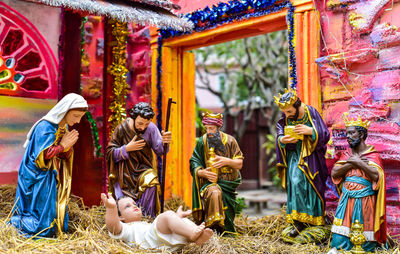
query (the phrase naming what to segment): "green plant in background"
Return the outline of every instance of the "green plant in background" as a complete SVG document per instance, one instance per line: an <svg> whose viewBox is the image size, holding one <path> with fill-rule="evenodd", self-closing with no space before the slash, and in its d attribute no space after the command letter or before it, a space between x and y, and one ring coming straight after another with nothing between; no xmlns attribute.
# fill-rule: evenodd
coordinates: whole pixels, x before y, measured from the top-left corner
<svg viewBox="0 0 400 254"><path fill-rule="evenodd" d="M279 178L276 166L276 144L275 135L271 134L267 134L266 136L267 140L263 145L263 149L264 147L267 155L267 164L268 172L272 178L272 181L275 186L280 187L281 187L281 179Z"/></svg>
<svg viewBox="0 0 400 254"><path fill-rule="evenodd" d="M243 197L237 197L236 200L236 206L235 213L236 215L240 215L242 213L243 209L247 208L247 205L245 203L245 198Z"/></svg>
<svg viewBox="0 0 400 254"><path fill-rule="evenodd" d="M212 113L211 111L205 108L200 107L196 101L195 112L196 117L195 122L196 132L200 134L199 136L205 133L206 131L202 123L202 115L200 115L204 112Z"/></svg>
<svg viewBox="0 0 400 254"><path fill-rule="evenodd" d="M284 30L214 45L201 48L194 50L196 58L196 89L203 89L208 91L217 97L222 104L224 117L230 116L233 120L233 135L239 143L245 132L252 118L254 110L258 108L269 107L272 111L274 117L279 110L274 103L273 96L287 86L288 74L288 52L287 31ZM272 117L272 126L276 120ZM243 112L243 117L238 116Z"/></svg>

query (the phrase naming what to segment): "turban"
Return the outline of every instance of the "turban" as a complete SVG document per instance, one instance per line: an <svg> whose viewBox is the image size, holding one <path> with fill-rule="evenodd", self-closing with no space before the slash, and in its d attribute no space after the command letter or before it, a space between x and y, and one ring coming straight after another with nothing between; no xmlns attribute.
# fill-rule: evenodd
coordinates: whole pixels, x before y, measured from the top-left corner
<svg viewBox="0 0 400 254"><path fill-rule="evenodd" d="M215 114L205 113L204 115L203 113L203 117L202 121L203 125L214 125L220 127L223 125L223 118L222 114Z"/></svg>

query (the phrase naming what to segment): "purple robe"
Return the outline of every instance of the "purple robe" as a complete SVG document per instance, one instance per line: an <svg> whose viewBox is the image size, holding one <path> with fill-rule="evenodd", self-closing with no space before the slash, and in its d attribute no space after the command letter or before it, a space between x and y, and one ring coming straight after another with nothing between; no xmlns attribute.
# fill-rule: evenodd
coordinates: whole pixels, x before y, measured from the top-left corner
<svg viewBox="0 0 400 254"><path fill-rule="evenodd" d="M328 176L329 175L325 160L326 146L327 142L329 141L330 135L329 131L318 111L313 107L303 104L306 108L306 115L308 110L314 133L317 134L314 142L307 139L309 151L301 151L301 154L298 166L302 168L302 172L317 193L323 205L323 212L325 209L325 200L324 195L326 186L325 183ZM286 144L283 149L279 144L278 138L284 135L284 128L287 124L287 120L285 114L283 114L277 124L277 137L276 141L277 163L277 168L279 176L282 180L282 187L286 189L287 183L291 179L286 179L286 172L288 167L287 162L287 150L296 150L296 144ZM306 138L303 142L305 142Z"/></svg>

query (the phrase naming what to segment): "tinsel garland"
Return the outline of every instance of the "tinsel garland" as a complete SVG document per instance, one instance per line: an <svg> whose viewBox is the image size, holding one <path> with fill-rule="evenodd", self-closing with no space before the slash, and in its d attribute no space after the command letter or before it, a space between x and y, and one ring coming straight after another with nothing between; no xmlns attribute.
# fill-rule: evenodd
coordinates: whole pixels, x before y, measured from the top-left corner
<svg viewBox="0 0 400 254"><path fill-rule="evenodd" d="M153 25L157 27L176 29L174 30L190 31L194 27L192 23L184 19L178 18L171 12L163 7L154 7L150 5L142 4L140 5L130 6L129 1L125 0L128 4L118 3L110 3L106 1L84 0L35 0L34 2L56 7L60 7L82 13L85 15L89 14L101 16L106 16L111 19L117 20L120 22L132 22L144 26ZM171 3L170 2L169 7L177 6ZM161 1L152 1L153 3L157 2L162 5Z"/></svg>
<svg viewBox="0 0 400 254"><path fill-rule="evenodd" d="M95 153L97 157L103 157L102 148L101 144L99 142L99 137L98 130L96 122L93 118L90 112L88 110L86 113L86 116L88 120L90 123L92 131L94 141L94 145L96 150Z"/></svg>
<svg viewBox="0 0 400 254"><path fill-rule="evenodd" d="M221 2L217 5L212 6L211 8L207 6L204 9L195 11L184 15L183 18L187 19L195 24L193 31L198 32L211 29L221 25L247 19L250 18L262 16L279 11L290 5L290 1L286 0L232 0L227 3ZM170 29L161 30L162 39L165 39L191 33L192 32L187 32L177 31Z"/></svg>
<svg viewBox="0 0 400 254"><path fill-rule="evenodd" d="M222 2L216 5L192 12L184 15L185 18L191 21L195 24L193 31L198 32L211 29L221 25L260 16L266 15L280 11L285 8L288 8L286 19L288 27L289 55L289 73L290 87L294 89L297 87L297 78L296 63L294 25L294 14L295 8L289 0L280 1L274 0L232 0L227 3ZM191 32L182 32L169 29L170 30L160 30L158 41L157 75L157 88L158 92L157 105L157 124L159 129L161 130L161 117L162 113L161 92L161 70L162 60L161 56L162 40L169 38L189 34Z"/></svg>
<svg viewBox="0 0 400 254"><path fill-rule="evenodd" d="M88 110L85 115L90 123L91 128L93 137L93 141L95 149L95 153L97 157L102 157L103 153L101 152L102 148L101 144L99 142L99 137L98 130L96 122L93 118L91 113ZM82 18L81 31L81 63L82 63L85 52L84 48L85 42L85 25L88 21L88 17L84 17ZM82 86L80 86L80 92L82 92ZM82 70L81 68L81 72L82 74Z"/></svg>
<svg viewBox="0 0 400 254"><path fill-rule="evenodd" d="M117 125L123 121L126 117L126 110L125 108L126 96L128 85L126 81L128 69L126 67L126 54L127 36L129 32L127 28L127 23L114 20L111 20L110 22L112 26L112 34L115 39L112 43L113 43L112 52L113 61L111 65L107 70L113 77L112 100L110 104L109 108L112 113L108 120L110 123L110 135Z"/></svg>
<svg viewBox="0 0 400 254"><path fill-rule="evenodd" d="M87 17L83 17L82 19L81 26L81 44L80 42L81 49L81 60L80 75L82 78L82 63L84 60L84 56L85 52L84 48L85 40L85 24L87 23L88 19ZM82 87L80 84L80 94L82 91Z"/></svg>
<svg viewBox="0 0 400 254"><path fill-rule="evenodd" d="M162 91L161 82L162 56L162 38L159 33L158 39L157 41L158 45L157 52L158 50L157 63L157 82L156 87L158 92L157 97L157 117L156 115L157 122L157 126L160 131L162 130ZM164 179L164 177L161 173L162 169L162 161L160 156L157 156L157 162L158 175L160 183L162 183Z"/></svg>
<svg viewBox="0 0 400 254"><path fill-rule="evenodd" d="M292 89L296 89L297 87L297 66L296 62L295 45L295 41L294 16L295 8L289 1L287 5L288 9L288 12L286 18L287 23L288 27L288 31L289 53L289 78L290 84L289 84Z"/></svg>

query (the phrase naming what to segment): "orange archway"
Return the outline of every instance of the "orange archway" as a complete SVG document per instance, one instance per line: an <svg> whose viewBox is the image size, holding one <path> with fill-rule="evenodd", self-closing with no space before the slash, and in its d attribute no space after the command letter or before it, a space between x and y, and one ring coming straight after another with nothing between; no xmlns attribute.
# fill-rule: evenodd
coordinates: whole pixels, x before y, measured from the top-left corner
<svg viewBox="0 0 400 254"><path fill-rule="evenodd" d="M173 138L167 160L166 187L166 198L171 197L172 194L181 196L187 204L191 205L191 186L192 180L189 168L189 160L195 144L195 64L194 55L189 50L211 45L281 30L287 29L286 19L287 9L263 16L251 18L241 21L223 25L213 29L173 38L163 41L162 50L162 107L165 113L168 98L171 97L178 102L177 106L173 107L171 112L170 129L173 134ZM321 110L321 96L317 65L314 60L319 57L320 48L319 41L319 32L318 13L311 0L291 0L292 4L295 8L295 47L297 63L297 72L298 82L297 87L299 95L304 102ZM157 80L157 34L154 32L152 43L152 103L155 107L158 93L156 88Z"/></svg>

